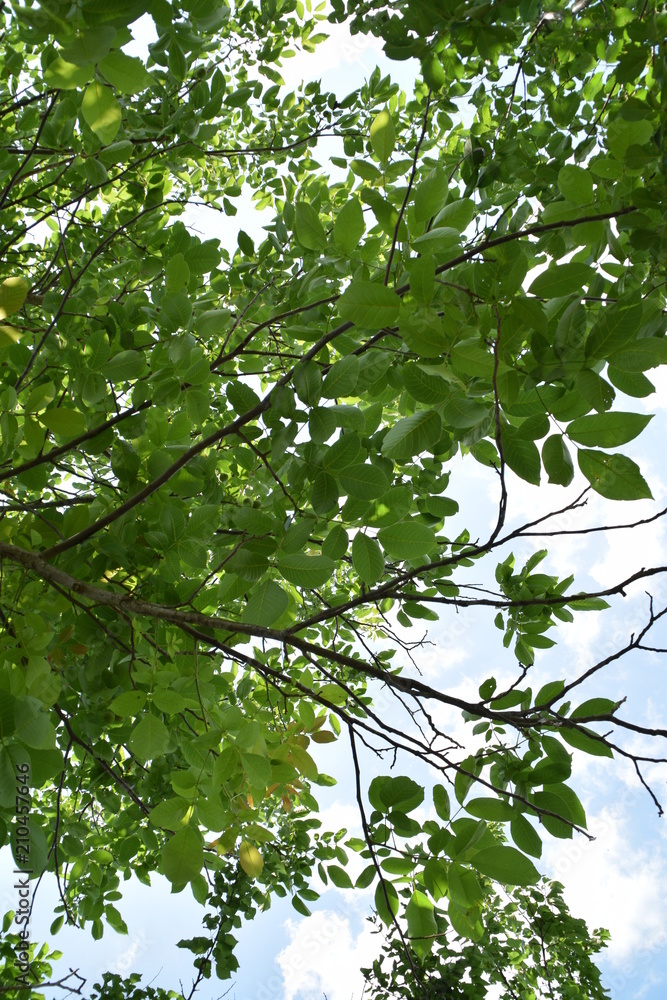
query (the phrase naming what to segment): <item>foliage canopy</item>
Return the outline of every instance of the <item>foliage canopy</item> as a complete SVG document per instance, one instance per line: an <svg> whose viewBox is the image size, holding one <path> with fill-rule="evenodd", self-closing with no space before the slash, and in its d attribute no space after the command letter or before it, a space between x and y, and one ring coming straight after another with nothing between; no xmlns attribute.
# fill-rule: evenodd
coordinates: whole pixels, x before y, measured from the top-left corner
<svg viewBox="0 0 667 1000"><path fill-rule="evenodd" d="M11 841L16 865L57 875L61 899L54 923L124 931L119 880L130 872L146 883L156 871L208 907L203 934L190 939L197 979L232 976L237 922L288 893L302 915L317 895L312 878L341 888L373 886L378 919L388 926L387 961L368 971L372 996L477 996L494 982L509 996L603 997L591 958L603 942L567 914L558 885L538 884L542 832L565 839L586 829L585 811L571 786L572 751L644 761L622 742L625 731L665 737L625 719L599 673L608 662L640 648L666 609L655 606L628 644L590 669L531 690L529 670L557 628L623 590L624 580L595 595L539 569L544 549L518 568L507 546L552 528L549 516L512 529L505 525L512 477L569 487L577 466L592 492L619 502L651 498L650 485L623 449L649 422L631 403L653 393L650 371L665 363L667 13L655 2L490 3L485 0L333 0L328 19L380 37L390 59L420 61L412 95L375 71L364 86L340 100L313 81L287 93L280 68L296 48L315 50L324 14L297 0L227 5L216 0L84 0L11 3L2 12L0 177L0 542L3 631L0 650L0 844ZM517 680L502 691L491 676L470 701L421 680L400 629L470 606L488 606L517 662ZM347 740L364 838L320 830L314 787L328 784L325 744ZM460 458L482 466L498 493L497 519L485 536L476 524L451 534L450 470ZM245 188L273 216L260 243L239 228L235 242L198 238L189 214L196 205L229 234ZM17 997L27 982L9 917L1 941L2 990ZM397 752L402 765L365 784L361 745ZM145 61L126 52L133 24L148 13L158 33ZM457 745L437 723L441 708L460 709L472 728L468 747ZM167 995L108 974L94 997ZM495 588L480 596L465 571L495 561ZM49 951L32 945L31 984L49 979ZM432 768L432 788L400 774L416 760ZM583 701L578 687L598 671L599 693ZM561 512L586 502L565 491ZM430 819L412 815L425 802Z"/></svg>

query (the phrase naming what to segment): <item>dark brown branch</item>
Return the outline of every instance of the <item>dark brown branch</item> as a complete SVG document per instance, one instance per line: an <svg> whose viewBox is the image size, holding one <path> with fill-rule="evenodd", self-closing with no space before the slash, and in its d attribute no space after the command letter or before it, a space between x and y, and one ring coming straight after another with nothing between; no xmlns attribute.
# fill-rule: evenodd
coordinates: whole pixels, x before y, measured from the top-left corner
<svg viewBox="0 0 667 1000"><path fill-rule="evenodd" d="M412 190L416 173L419 155L426 133L431 97L431 91L429 90L426 100L421 131L419 138L416 145L412 160L412 167L407 187L394 229L391 246L385 271L384 284L388 285L391 273L391 268L395 252L399 232Z"/></svg>

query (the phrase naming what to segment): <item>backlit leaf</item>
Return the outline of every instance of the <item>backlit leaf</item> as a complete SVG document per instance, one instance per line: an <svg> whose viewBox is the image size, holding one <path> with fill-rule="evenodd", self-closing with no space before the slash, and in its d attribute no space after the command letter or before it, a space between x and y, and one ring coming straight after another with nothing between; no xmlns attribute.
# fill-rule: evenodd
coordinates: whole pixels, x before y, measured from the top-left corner
<svg viewBox="0 0 667 1000"><path fill-rule="evenodd" d="M85 90L82 103L82 112L84 119L103 144L107 145L113 141L120 127L122 116L120 105L109 89L97 81L93 81Z"/></svg>
<svg viewBox="0 0 667 1000"><path fill-rule="evenodd" d="M204 864L203 843L200 835L192 826L188 826L173 835L162 848L161 857L162 872L173 885L183 885L193 880L200 872Z"/></svg>
<svg viewBox="0 0 667 1000"><path fill-rule="evenodd" d="M390 113L386 109L378 113L371 124L370 133L371 142L374 152L383 164L388 160L394 148L396 139L394 123Z"/></svg>
<svg viewBox="0 0 667 1000"><path fill-rule="evenodd" d="M303 201L298 201L295 207L295 220L297 241L308 250L320 250L325 247L327 240L326 233L320 220L318 212L309 204Z"/></svg>

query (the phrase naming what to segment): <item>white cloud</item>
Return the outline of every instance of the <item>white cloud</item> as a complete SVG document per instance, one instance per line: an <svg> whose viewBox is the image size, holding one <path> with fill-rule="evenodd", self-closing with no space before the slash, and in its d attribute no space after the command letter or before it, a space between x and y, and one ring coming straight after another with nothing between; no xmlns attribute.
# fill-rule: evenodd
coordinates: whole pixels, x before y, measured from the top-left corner
<svg viewBox="0 0 667 1000"><path fill-rule="evenodd" d="M667 902L663 889L667 875L667 853L657 841L640 848L632 846L628 819L620 809L606 808L589 822L589 827L596 840L590 843L580 837L571 841L546 841L544 860L545 866L550 875L565 885L565 898L573 913L584 918L591 927L605 927L611 931L611 941L605 954L615 969L627 979L637 974L643 960L662 951L667 943Z"/></svg>
<svg viewBox="0 0 667 1000"><path fill-rule="evenodd" d="M353 802L341 802L337 800L318 813L321 821L321 830L338 830L344 827L348 832L348 836L361 836L361 823L357 805Z"/></svg>
<svg viewBox="0 0 667 1000"><path fill-rule="evenodd" d="M339 76L338 81L349 87L363 83L364 78L370 74L375 66L383 44L372 36L359 34L355 36L351 35L347 24L333 24L324 21L318 26L317 33L327 33L328 40L319 44L313 54L299 49L293 58L282 58L281 74L288 90L294 89L304 81L320 78L326 73L332 70L341 70L344 65L346 69L345 76ZM356 69L355 78L349 85L349 71L352 66Z"/></svg>
<svg viewBox="0 0 667 1000"><path fill-rule="evenodd" d="M328 1000L349 1000L361 997L364 981L358 969L370 966L380 949L380 937L372 933L371 925L366 922L360 933L355 936L349 918L339 911L329 909L319 911L299 922L288 920L286 926L291 941L276 958L282 973L284 991L282 1000L312 1000L326 994Z"/></svg>

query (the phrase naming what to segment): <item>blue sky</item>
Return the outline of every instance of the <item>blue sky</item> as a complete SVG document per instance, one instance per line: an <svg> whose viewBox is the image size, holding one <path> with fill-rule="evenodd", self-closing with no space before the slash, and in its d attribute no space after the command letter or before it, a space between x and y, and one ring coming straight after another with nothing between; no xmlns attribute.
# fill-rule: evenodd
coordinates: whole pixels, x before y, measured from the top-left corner
<svg viewBox="0 0 667 1000"><path fill-rule="evenodd" d="M663 1000L667 978L667 902L662 888L667 884L667 839L664 824L627 762L576 757L573 783L585 805L595 840L547 841L541 867L564 884L571 910L594 926L608 926L613 938L601 965L614 1000ZM232 982L234 1000L321 1000L360 1000L359 965L370 962L379 945L365 919L371 895L328 889L307 919L299 916L287 901L276 900L271 910L242 930L238 954L241 970ZM141 971L148 981L173 988L181 979L186 988L191 979L189 953L175 948L178 939L197 933L200 910L188 891L173 896L164 880L156 878L152 890L130 881L121 909L130 929L126 939L108 930L101 942L93 942L88 934L65 929L53 941L65 954L61 966L77 968L93 982L105 969L121 972ZM555 541L534 539L514 548L519 560L544 545L551 549L544 571L576 575L577 586L593 589L621 580L642 566L664 561L665 529L660 523L606 536L573 536ZM470 694L491 671L500 680L514 677L513 656L503 655L491 612L449 616L429 631L434 644L421 651L419 663L426 680L436 681L453 693ZM553 677L571 676L629 637L644 622L647 608L646 586L636 585L605 614L579 614L574 624L560 628L557 647L541 656L533 672L533 686ZM658 395L626 406L659 413L640 440L622 449L639 463L654 492L656 503L610 504L595 496L585 510L560 518L560 526L569 530L596 523L617 523L643 517L666 505L667 481L663 464L667 378L662 378ZM659 657L642 652L617 664L599 681L582 690L582 698L598 694L628 698L625 714L634 721L665 726L667 697ZM369 75L381 54L373 38L351 37L338 25L332 41L319 48L315 57L299 56L285 64L288 87L317 71L326 86L343 96ZM496 513L496 478L469 460L455 464L450 492L461 504L460 525L483 537ZM359 832L346 747L321 747L321 767L340 779L336 789L317 789L326 827ZM564 503L565 492L556 487L534 488L511 477L509 521L519 523ZM55 895L54 885L45 881L37 896L33 926L35 938L47 939ZM4 910L14 907L10 858L5 850L0 857L0 897ZM203 236L220 236L219 220L202 211L191 219ZM412 66L384 61L381 68L409 87ZM667 770L656 768L647 772L658 796L667 801ZM230 984L205 983L198 992L199 1000L216 1000ZM247 211L234 220L254 236L261 234L261 221ZM460 716L443 713L442 721L457 735L464 733ZM667 580L650 584L657 601L667 601ZM469 578L482 583L480 568ZM628 739L626 745L640 746L641 740ZM228 240L235 247L236 225ZM576 496L576 484L566 495Z"/></svg>

